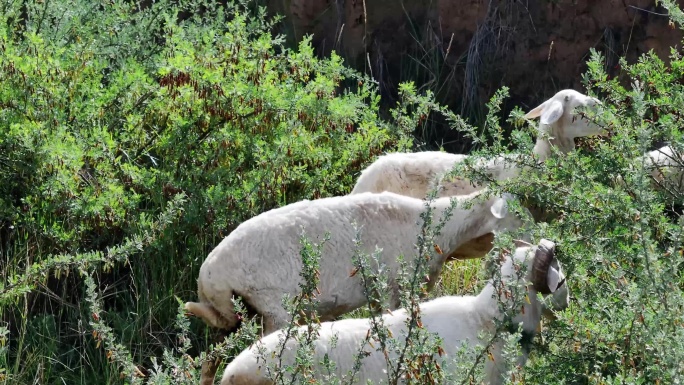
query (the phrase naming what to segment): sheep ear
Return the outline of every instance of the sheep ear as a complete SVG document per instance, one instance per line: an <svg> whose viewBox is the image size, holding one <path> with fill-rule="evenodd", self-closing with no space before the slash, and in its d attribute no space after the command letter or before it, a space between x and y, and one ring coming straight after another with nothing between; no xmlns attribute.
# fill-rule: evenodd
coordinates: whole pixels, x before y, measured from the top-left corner
<svg viewBox="0 0 684 385"><path fill-rule="evenodd" d="M491 212L496 218L501 219L505 217L508 213L508 207L507 198L504 193L504 198L498 198L491 207Z"/></svg>
<svg viewBox="0 0 684 385"><path fill-rule="evenodd" d="M563 104L556 100L554 100L549 103L549 105L543 110L540 121L543 124L551 124L555 122L562 116L563 112Z"/></svg>
<svg viewBox="0 0 684 385"><path fill-rule="evenodd" d="M547 101L527 113L524 117L524 118L529 119L533 119L539 117L542 113L548 101Z"/></svg>
<svg viewBox="0 0 684 385"><path fill-rule="evenodd" d="M553 293L557 290L560 282L561 282L562 276L561 272L552 266L550 266L547 275L547 282L550 292Z"/></svg>

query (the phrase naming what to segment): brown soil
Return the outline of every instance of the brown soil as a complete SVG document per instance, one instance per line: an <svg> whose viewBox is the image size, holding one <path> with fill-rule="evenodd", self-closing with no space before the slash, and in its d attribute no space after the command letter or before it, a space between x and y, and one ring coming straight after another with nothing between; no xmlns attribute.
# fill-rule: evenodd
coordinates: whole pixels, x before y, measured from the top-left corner
<svg viewBox="0 0 684 385"><path fill-rule="evenodd" d="M632 63L640 55L652 49L660 58L667 59L671 46L681 45L682 32L670 25L664 8L655 6L655 0L432 0L270 0L270 9L286 15L286 23L298 40L306 34L313 34L313 43L322 55L334 49L343 55L347 61L358 69L368 71L369 64L374 78L381 83L383 93L392 96L399 81L411 79L428 89L438 90L440 100L454 107L457 112L467 113L480 106L502 85L509 86L513 102L527 108L532 108L561 88L573 88L582 91L581 78L592 47L606 55L606 68L613 77L619 72L618 58L624 56ZM427 69L419 65L418 61L429 64ZM679 0L680 7L684 6L684 0Z"/></svg>

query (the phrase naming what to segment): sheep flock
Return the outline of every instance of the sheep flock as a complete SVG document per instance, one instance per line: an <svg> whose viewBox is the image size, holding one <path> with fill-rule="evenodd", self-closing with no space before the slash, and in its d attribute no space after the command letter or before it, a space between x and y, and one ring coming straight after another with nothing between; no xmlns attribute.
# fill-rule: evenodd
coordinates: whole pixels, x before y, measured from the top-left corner
<svg viewBox="0 0 684 385"><path fill-rule="evenodd" d="M221 385L269 385L274 383L266 368L277 360L283 365L294 365L297 340L288 339L281 354L276 354L285 337L291 316L283 305L283 296L296 296L300 291L302 262L300 237L304 236L318 242L326 238L321 247L315 312L321 322L314 350L314 365L328 359L335 362L334 374L341 378L356 366L353 384L377 383L387 378L388 364L399 358L372 348L371 318L339 319L343 315L368 304L363 279L352 273L355 267L352 257L359 247L363 253L378 253L378 265L388 283L388 302L380 305L385 312L376 314L394 337L406 332L410 311L400 308L400 288L397 282L402 260L409 265L419 257L415 238L421 232L422 214L429 208L433 223L445 223L434 239L435 252L429 260L425 280L429 291L439 279L444 264L451 260L483 257L492 247L492 241L497 233L516 231L520 239L513 250L501 250L499 271L476 296L444 296L420 303L420 318L423 328L441 338L443 351L438 358L446 372L454 371L449 363L461 348L483 346L482 336L496 332L496 320L510 317L511 330L520 331L522 352L516 363L521 366L525 364L532 340L539 328L541 318L566 309L569 303L569 290L553 241L542 239L535 244L524 231L524 219L510 211L510 204L516 198L508 194L496 195L483 183L476 183L451 172L457 164L464 162L470 155L427 151L414 153L394 153L381 156L362 171L350 195L297 202L262 213L242 223L218 244L202 264L198 280L198 302L187 302L184 308L210 326L229 334L240 326L240 317L235 313L233 299L239 297L260 319L262 337L228 364L222 376ZM524 116L528 119L539 118L538 135L531 157L538 162L575 150L575 138L605 134L604 130L575 108L598 108L601 104L597 99L573 90L562 90ZM654 181L681 186L680 155L668 146L644 155L643 162L651 166ZM515 154L490 158L472 158L474 164L493 180L503 181L521 175ZM491 359L485 360L485 383L502 384L508 369L502 364L501 347L498 343L491 347ZM502 284L522 287L527 299L513 314L502 315L500 303L510 301L500 290ZM213 384L219 362L204 362L200 382L204 385ZM364 342L368 353L357 365L355 356ZM437 198L425 200L431 190L437 190ZM316 373L328 374L324 368L315 366Z"/></svg>

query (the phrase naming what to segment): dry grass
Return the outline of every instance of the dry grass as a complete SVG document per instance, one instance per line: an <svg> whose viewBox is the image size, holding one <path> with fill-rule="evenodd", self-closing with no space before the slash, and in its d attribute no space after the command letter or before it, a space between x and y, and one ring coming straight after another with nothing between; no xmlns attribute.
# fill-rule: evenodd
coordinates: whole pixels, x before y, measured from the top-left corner
<svg viewBox="0 0 684 385"><path fill-rule="evenodd" d="M479 25L469 45L465 58L465 69L461 107L461 114L476 117L482 114L481 108L483 104L480 100L479 88L481 83L480 79L490 70L497 61L506 56L515 31L515 27L519 19L518 1L506 1L502 2L490 0L486 16L483 22Z"/></svg>

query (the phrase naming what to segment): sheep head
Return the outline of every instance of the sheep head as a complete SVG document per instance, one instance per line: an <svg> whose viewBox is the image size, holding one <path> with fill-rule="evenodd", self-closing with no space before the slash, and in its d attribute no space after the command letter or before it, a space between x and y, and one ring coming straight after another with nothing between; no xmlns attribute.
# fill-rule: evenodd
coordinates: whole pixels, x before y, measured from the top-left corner
<svg viewBox="0 0 684 385"><path fill-rule="evenodd" d="M516 250L507 257L506 261L501 267L502 276L510 280L518 280L522 278L518 274L516 264L523 264L527 266L526 275L528 301L523 302L523 310L513 318L513 324L522 323L523 329L528 333L534 333L539 327L542 316L551 319L555 319L554 311L565 310L569 304L569 291L563 271L559 262L555 256L555 243L543 238L536 246L523 241L515 241ZM542 302L538 300L537 293L541 294L546 299Z"/></svg>
<svg viewBox="0 0 684 385"><path fill-rule="evenodd" d="M601 104L599 100L571 89L566 89L558 92L552 97L526 114L525 118L532 119L540 117L541 129L545 131L552 137L561 140L594 135L606 135L605 130L591 121L575 110L578 107L594 107Z"/></svg>
<svg viewBox="0 0 684 385"><path fill-rule="evenodd" d="M565 280L559 264L555 256L555 243L546 239L542 239L539 244L536 251L532 267L532 281L534 289L538 292L544 295L552 294L563 284Z"/></svg>
<svg viewBox="0 0 684 385"><path fill-rule="evenodd" d="M537 248L532 266L532 272L531 279L534 290L544 295L551 295L550 303L550 307L544 307L543 314L546 318L554 319L555 317L552 310L562 310L568 307L569 301L569 290L565 281L565 277L560 264L555 257L555 243L546 239L542 239Z"/></svg>

